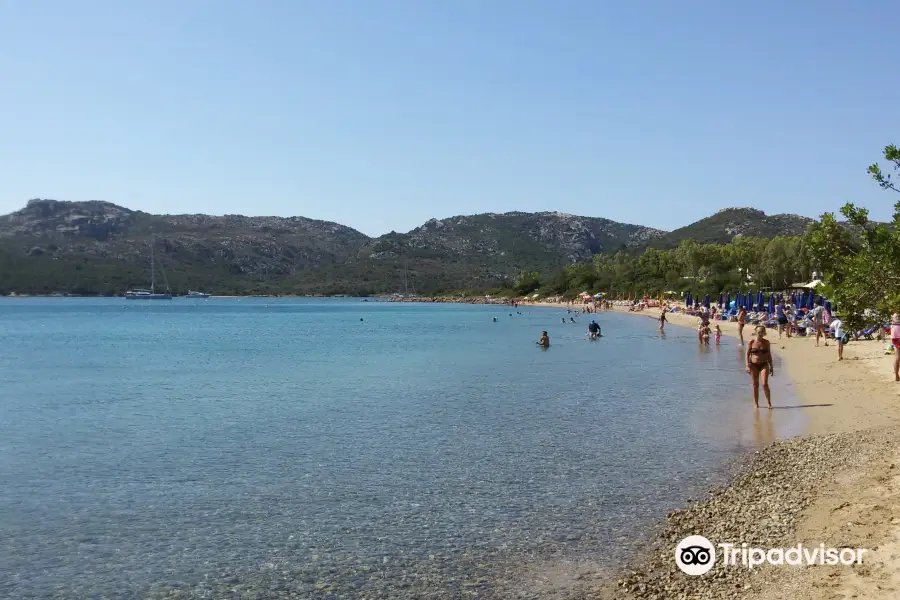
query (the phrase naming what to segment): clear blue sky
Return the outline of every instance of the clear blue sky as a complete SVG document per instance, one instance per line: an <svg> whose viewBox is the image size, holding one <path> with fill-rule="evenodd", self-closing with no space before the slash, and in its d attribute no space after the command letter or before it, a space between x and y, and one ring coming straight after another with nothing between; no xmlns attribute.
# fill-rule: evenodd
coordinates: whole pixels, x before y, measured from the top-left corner
<svg viewBox="0 0 900 600"><path fill-rule="evenodd" d="M101 199L150 212L305 216L342 222L371 235L412 229L430 218L484 212L556 210L672 229L732 205L815 216L851 200L869 206L876 218L888 218L895 198L872 183L865 171L887 143L900 143L900 77L895 70L900 47L896 0L718 2L714 1L358 0L169 0L139 1L0 0L0 214L17 210L32 196L69 200Z"/></svg>

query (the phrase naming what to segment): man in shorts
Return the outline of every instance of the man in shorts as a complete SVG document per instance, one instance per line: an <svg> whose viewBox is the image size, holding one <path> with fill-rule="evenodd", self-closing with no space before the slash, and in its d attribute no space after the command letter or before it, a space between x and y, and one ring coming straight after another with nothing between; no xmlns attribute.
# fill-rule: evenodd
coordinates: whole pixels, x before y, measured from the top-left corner
<svg viewBox="0 0 900 600"><path fill-rule="evenodd" d="M776 306L776 314L778 326L778 334L779 340L782 336L782 333L787 330L789 336L788 323L788 318L785 309L785 304L783 300Z"/></svg>

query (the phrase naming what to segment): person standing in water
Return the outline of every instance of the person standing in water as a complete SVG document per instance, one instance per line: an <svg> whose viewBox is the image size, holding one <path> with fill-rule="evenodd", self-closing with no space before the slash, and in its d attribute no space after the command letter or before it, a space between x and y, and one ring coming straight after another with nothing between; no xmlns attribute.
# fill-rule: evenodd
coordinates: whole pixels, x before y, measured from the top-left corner
<svg viewBox="0 0 900 600"><path fill-rule="evenodd" d="M722 333L719 324L715 324L715 341L716 345L719 345L721 338Z"/></svg>
<svg viewBox="0 0 900 600"><path fill-rule="evenodd" d="M771 352L770 343L766 338L766 328L760 324L756 329L756 337L750 340L747 346L746 359L746 370L751 376L754 404L758 409L759 397L759 388L761 384L770 410L772 408L770 390L768 383L768 378L774 375L773 361Z"/></svg>
<svg viewBox="0 0 900 600"><path fill-rule="evenodd" d="M550 341L549 336L547 331L542 331L541 338L536 344L544 348L548 348L550 345Z"/></svg>
<svg viewBox="0 0 900 600"><path fill-rule="evenodd" d="M743 330L745 325L747 314L746 310L742 305L739 309L737 316L739 339L740 337L740 346L743 346L744 344Z"/></svg>
<svg viewBox="0 0 900 600"><path fill-rule="evenodd" d="M659 330L660 332L664 332L664 328L666 321L666 314L667 310L666 307L663 307L658 320L659 324Z"/></svg>
<svg viewBox="0 0 900 600"><path fill-rule="evenodd" d="M600 326L593 319L588 326L588 337L591 339L596 339L601 337L601 331Z"/></svg>

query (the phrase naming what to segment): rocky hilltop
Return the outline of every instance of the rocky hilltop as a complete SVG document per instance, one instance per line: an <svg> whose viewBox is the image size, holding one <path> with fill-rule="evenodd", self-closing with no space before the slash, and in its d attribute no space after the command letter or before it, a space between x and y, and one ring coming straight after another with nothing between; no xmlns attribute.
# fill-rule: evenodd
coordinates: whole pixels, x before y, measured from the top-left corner
<svg viewBox="0 0 900 600"><path fill-rule="evenodd" d="M751 208L728 208L723 209L708 217L668 233L652 242L650 246L663 249L677 247L680 242L687 239L693 239L703 243L728 243L738 236L749 236L771 238L780 235L792 236L802 235L814 219L793 214L768 215L762 211Z"/></svg>
<svg viewBox="0 0 900 600"><path fill-rule="evenodd" d="M348 260L369 238L356 230L334 223L303 218L191 215L153 215L101 201L75 202L34 199L22 210L0 217L0 243L11 249L27 244L28 255L50 255L55 258L80 257L110 259L129 262L143 261L148 255L151 237L158 239L161 254L171 255L178 262L226 270L235 275L256 276L264 273L285 276L301 271Z"/></svg>
<svg viewBox="0 0 900 600"><path fill-rule="evenodd" d="M176 293L191 288L222 294L273 293L361 294L404 292L432 293L463 288L483 288L501 285L522 270L545 271L583 260L601 252L671 246L688 237L702 241L726 242L736 235L772 236L801 233L809 219L792 215L769 216L751 209L729 209L671 233L643 226L557 212L463 215L431 220L407 233L392 232L374 239L337 223L294 217L211 216L199 214L155 215L100 201L76 202L34 199L19 211L0 217L0 292L39 293L118 294L148 284L150 243L153 239L161 277Z"/></svg>

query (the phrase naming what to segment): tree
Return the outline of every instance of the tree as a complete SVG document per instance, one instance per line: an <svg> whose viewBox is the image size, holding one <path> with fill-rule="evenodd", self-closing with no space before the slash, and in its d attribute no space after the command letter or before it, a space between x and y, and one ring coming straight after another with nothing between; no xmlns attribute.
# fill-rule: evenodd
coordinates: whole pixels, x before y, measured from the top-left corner
<svg viewBox="0 0 900 600"><path fill-rule="evenodd" d="M868 221L868 210L849 203L842 207L841 214L847 219L847 228L837 222L833 214L825 213L817 227L812 228L806 237L808 245L825 273L828 290L844 322L853 328L871 324L881 324L893 312L900 310L900 273L897 269L900 259L900 201L895 204L892 227ZM890 174L885 174L878 164L869 166L868 171L881 187L888 190L899 191L891 181ZM895 171L900 167L900 151L893 145L885 147L884 158L895 165Z"/></svg>
<svg viewBox="0 0 900 600"><path fill-rule="evenodd" d="M531 272L523 271L516 277L513 288L517 295L525 295L533 292L540 287L540 274L536 272Z"/></svg>
<svg viewBox="0 0 900 600"><path fill-rule="evenodd" d="M899 192L900 191L892 181L889 173L884 173L879 164L875 163L868 167L867 171L882 188ZM887 145L883 151L883 155L886 160L894 165L894 170L900 170L900 149L894 145Z"/></svg>

